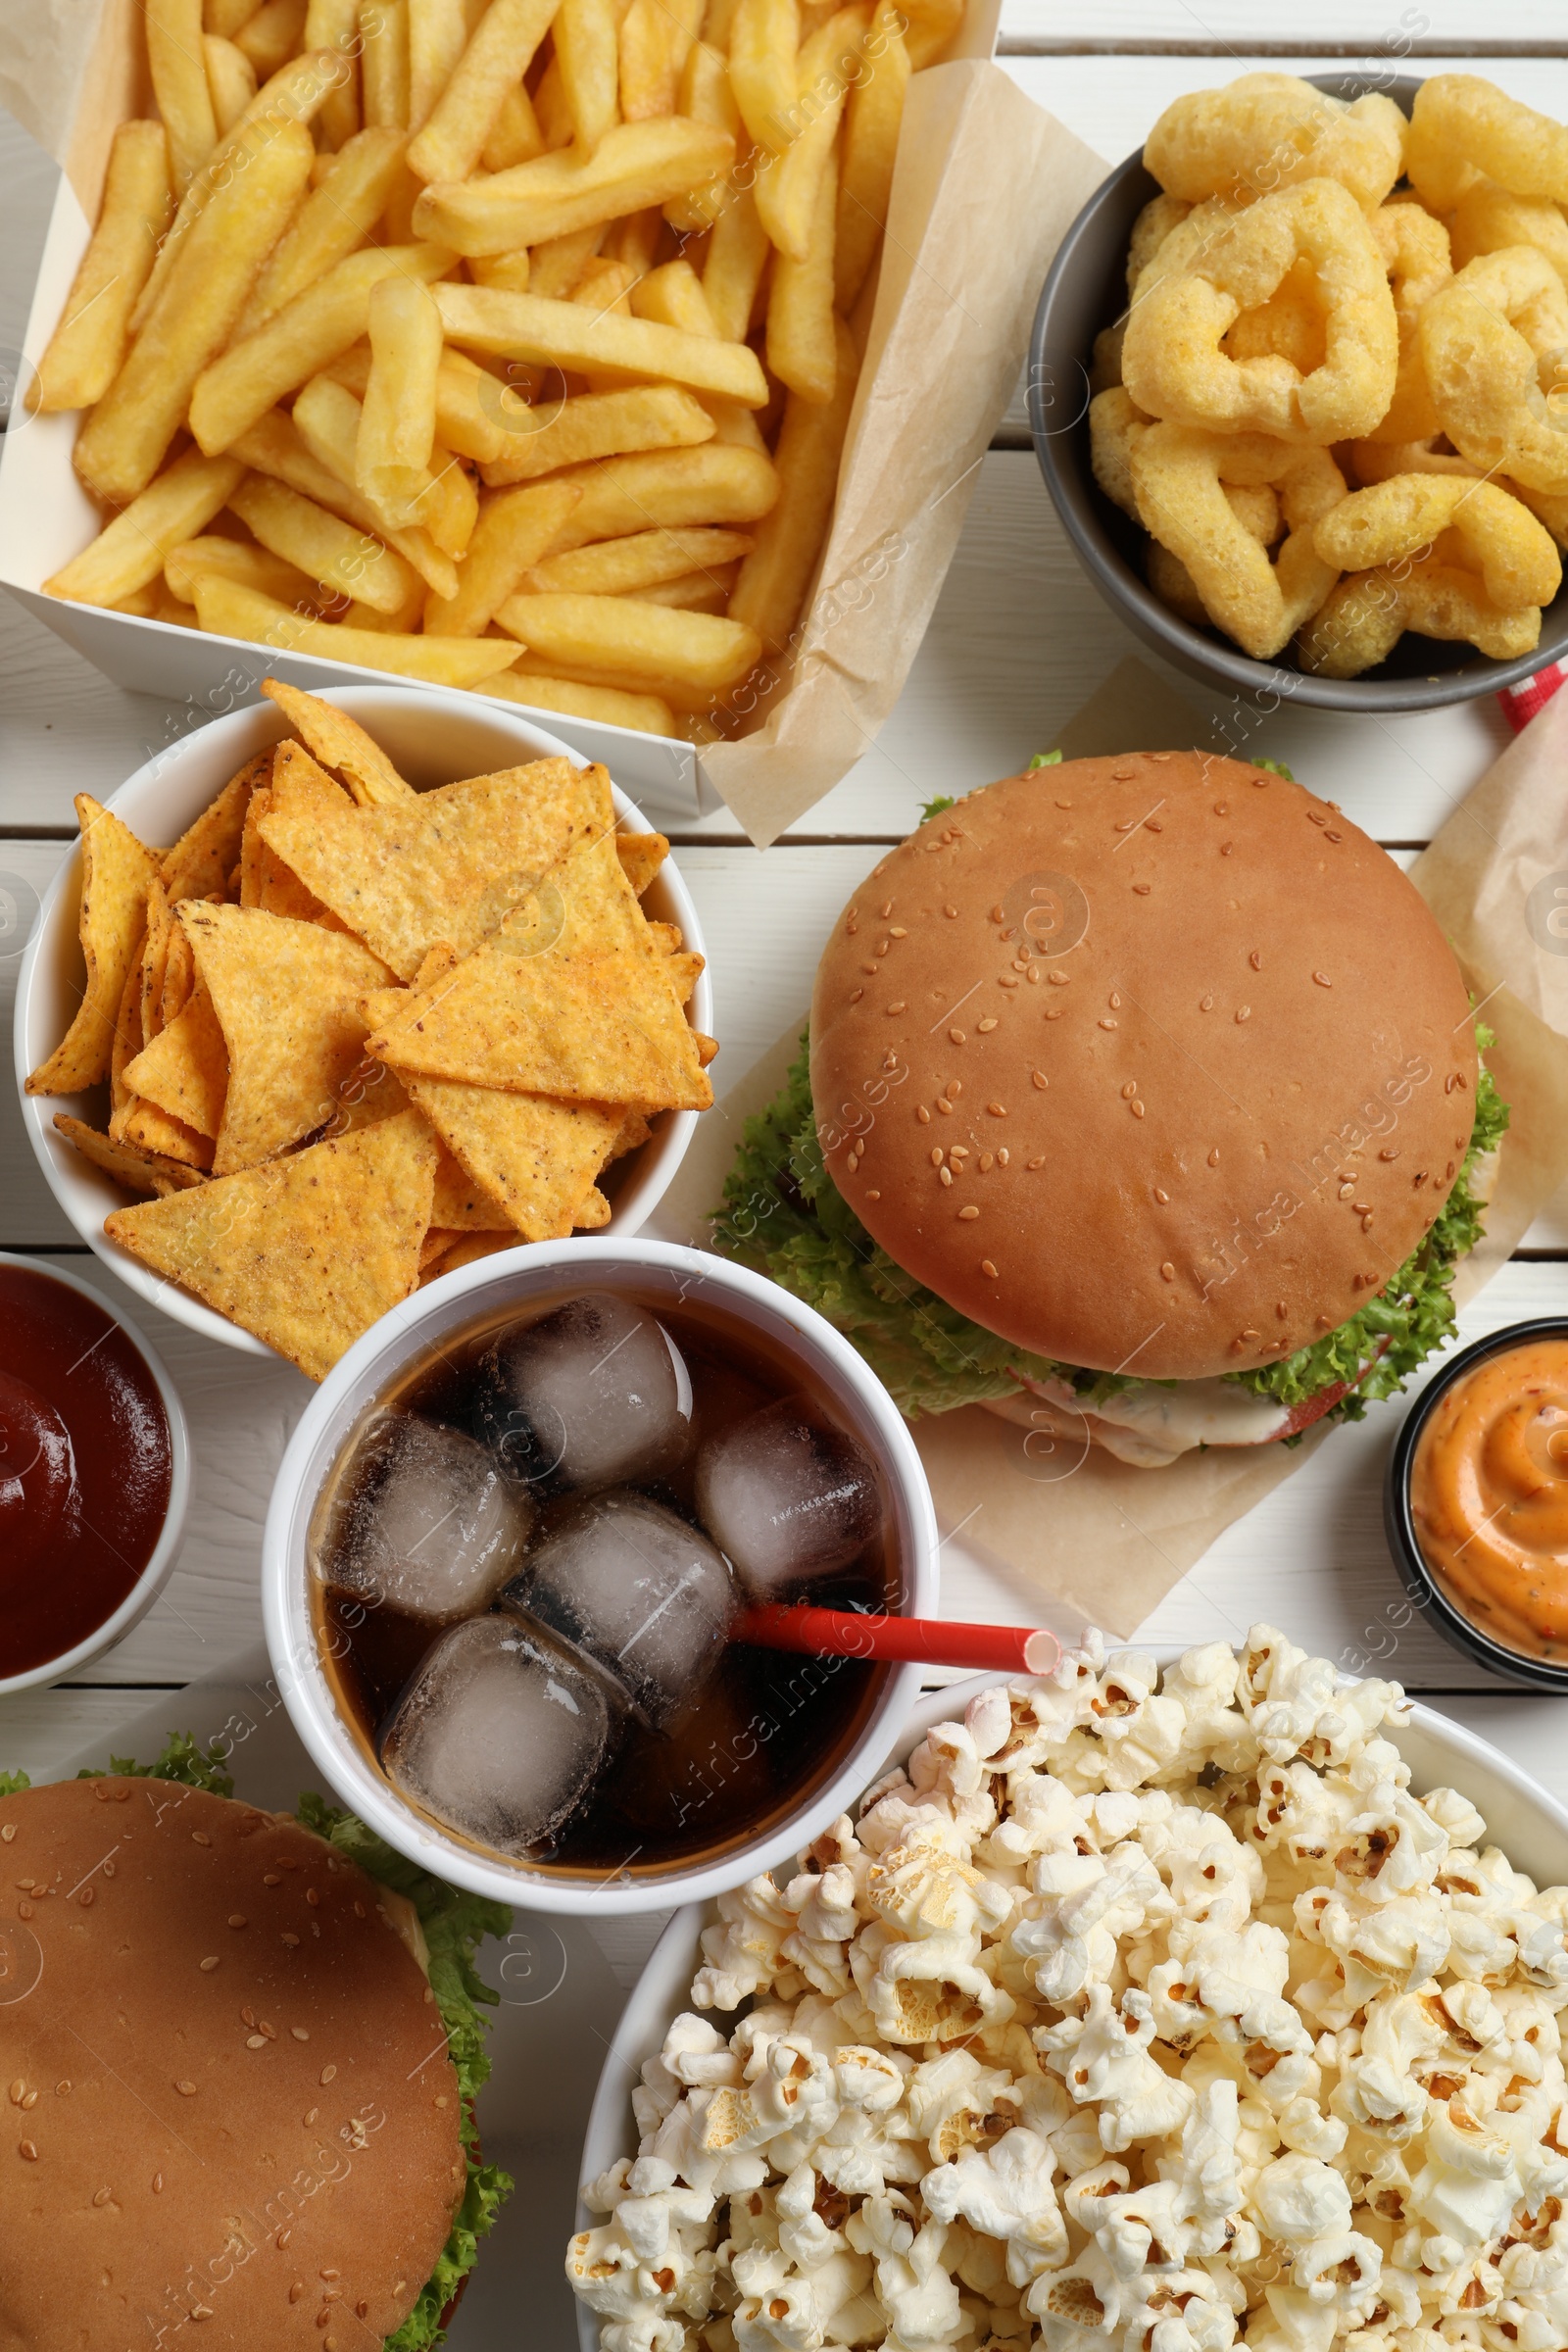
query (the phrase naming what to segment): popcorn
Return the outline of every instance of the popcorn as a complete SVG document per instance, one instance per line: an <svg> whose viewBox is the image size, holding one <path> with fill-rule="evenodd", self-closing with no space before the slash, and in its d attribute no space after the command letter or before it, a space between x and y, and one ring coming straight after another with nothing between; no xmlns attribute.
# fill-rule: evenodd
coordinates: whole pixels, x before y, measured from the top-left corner
<svg viewBox="0 0 1568 2352"><path fill-rule="evenodd" d="M583 2189L593 2225L570 2241L566 2270L609 2352L1564 2352L1568 2344L1568 2089L1558 2014L1568 2005L1568 1889L1540 1889L1495 1848L1476 1808L1451 1788L1417 1793L1387 1730L1403 1720L1403 1695L1388 1682L1352 1684L1261 1626L1240 1653L1205 1643L1160 1677L1151 1657L1092 1641L1048 1677L991 1687L823 1834L783 1885L761 1877L720 1899L691 1995L632 2094L641 2146Z"/></svg>

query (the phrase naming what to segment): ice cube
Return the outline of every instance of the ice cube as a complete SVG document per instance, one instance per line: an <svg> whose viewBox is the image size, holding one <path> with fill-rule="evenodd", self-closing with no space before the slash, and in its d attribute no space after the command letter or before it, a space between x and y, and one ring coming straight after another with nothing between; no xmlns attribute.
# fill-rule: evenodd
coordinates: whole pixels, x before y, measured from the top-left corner
<svg viewBox="0 0 1568 2352"><path fill-rule="evenodd" d="M847 1565L876 1532L883 1511L875 1471L864 1451L847 1433L795 1398L786 1397L754 1413L705 1443L696 1466L697 1513L752 1595L768 1600L785 1588Z"/></svg>
<svg viewBox="0 0 1568 2352"><path fill-rule="evenodd" d="M529 1491L508 1478L489 1449L457 1430L408 1414L388 1412L373 1421L358 1446L348 1474L350 1494L316 1563L324 1581L375 1605L387 1606L431 1626L451 1623L488 1608L497 1591L517 1566L537 1510Z"/></svg>
<svg viewBox="0 0 1568 2352"><path fill-rule="evenodd" d="M452 1830L503 1853L521 1854L558 1829L587 1792L609 1749L613 1721L607 1693L600 1680L510 1617L492 1613L454 1627L442 1634L425 1656L380 1739L381 1762L396 1788Z"/></svg>
<svg viewBox="0 0 1568 2352"><path fill-rule="evenodd" d="M695 1701L721 1655L737 1601L725 1563L705 1536L662 1505L632 1491L616 1490L581 1502L547 1536L501 1596L501 1607L524 1613L611 1676L642 1720L657 1731L672 1723Z"/></svg>
<svg viewBox="0 0 1568 2352"><path fill-rule="evenodd" d="M671 1337L652 1313L612 1293L587 1293L532 1324L515 1326L503 1334L484 1358L480 1425L514 1472L546 1492L590 1492L664 1473L684 1458L692 1439L692 1389L687 1367Z"/></svg>

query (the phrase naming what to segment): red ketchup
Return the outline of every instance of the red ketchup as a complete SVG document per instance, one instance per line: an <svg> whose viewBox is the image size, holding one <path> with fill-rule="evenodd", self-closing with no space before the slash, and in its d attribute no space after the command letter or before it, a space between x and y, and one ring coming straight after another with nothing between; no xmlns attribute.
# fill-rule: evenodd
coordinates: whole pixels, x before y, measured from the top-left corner
<svg viewBox="0 0 1568 2352"><path fill-rule="evenodd" d="M91 1635L122 1603L145 1569L162 1534L170 1501L172 1464L170 1425L155 1380L138 1350L105 1308L42 1269L0 1263L0 1678L15 1675L58 1658Z"/></svg>

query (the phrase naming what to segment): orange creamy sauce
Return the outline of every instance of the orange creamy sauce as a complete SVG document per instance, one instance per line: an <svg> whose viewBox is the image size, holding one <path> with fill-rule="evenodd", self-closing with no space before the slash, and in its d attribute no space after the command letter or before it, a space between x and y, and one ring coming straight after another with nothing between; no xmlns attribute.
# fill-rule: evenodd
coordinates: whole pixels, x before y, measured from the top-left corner
<svg viewBox="0 0 1568 2352"><path fill-rule="evenodd" d="M1522 1652L1548 1658L1568 1658L1568 1340L1543 1339L1491 1356L1450 1388L1430 1415L1416 1448L1410 1479L1411 1511L1423 1554L1449 1599L1492 1638Z"/></svg>

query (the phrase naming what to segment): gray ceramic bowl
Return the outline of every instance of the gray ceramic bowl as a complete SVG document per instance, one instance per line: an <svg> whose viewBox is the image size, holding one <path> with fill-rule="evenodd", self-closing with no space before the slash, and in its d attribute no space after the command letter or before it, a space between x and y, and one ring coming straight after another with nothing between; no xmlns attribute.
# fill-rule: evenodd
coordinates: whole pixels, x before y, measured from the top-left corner
<svg viewBox="0 0 1568 2352"><path fill-rule="evenodd" d="M1060 246L1038 305L1029 357L1028 397L1032 435L1050 495L1094 583L1118 616L1156 653L1206 684L1313 707L1367 713L1429 709L1481 697L1527 677L1568 653L1568 584L1544 612L1539 648L1512 662L1492 661L1465 647L1405 633L1388 662L1350 681L1313 677L1286 663L1254 662L1217 632L1185 623L1154 596L1141 574L1142 532L1098 489L1091 467L1088 364L1096 334L1125 312L1125 257L1133 220L1158 188L1139 153L1110 172L1078 217ZM1408 112L1419 83L1415 78L1322 74L1309 77L1315 87L1347 100L1381 89Z"/></svg>

